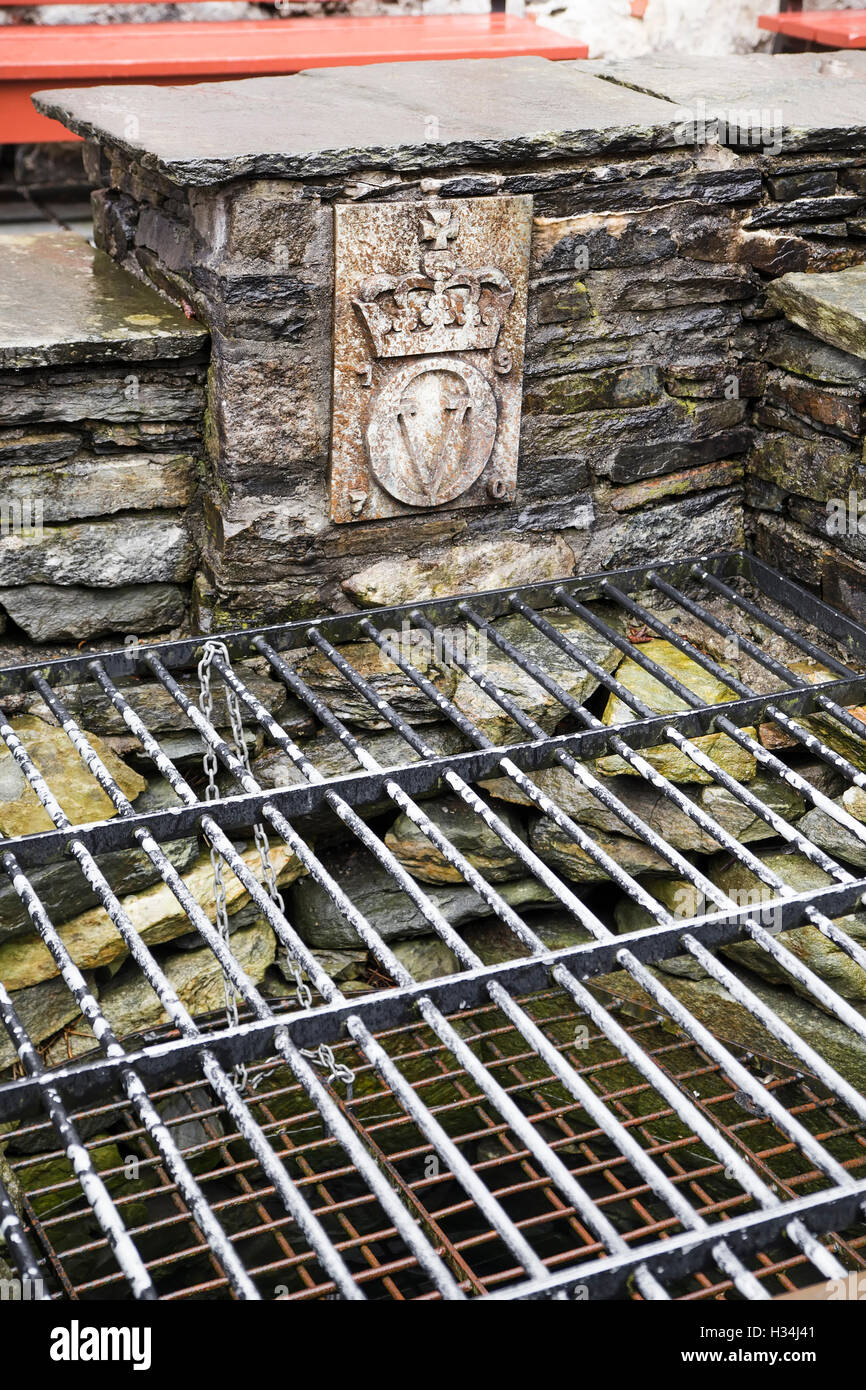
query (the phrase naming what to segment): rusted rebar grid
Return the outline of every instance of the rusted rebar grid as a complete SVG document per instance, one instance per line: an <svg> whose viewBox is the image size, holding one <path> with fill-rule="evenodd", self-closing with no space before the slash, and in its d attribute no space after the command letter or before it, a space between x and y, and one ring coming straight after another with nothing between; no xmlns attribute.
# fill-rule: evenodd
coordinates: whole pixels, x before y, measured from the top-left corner
<svg viewBox="0 0 866 1390"><path fill-rule="evenodd" d="M286 769L277 787L263 787L243 753L243 732L230 743L196 701L186 675L201 658L202 639L0 672L0 698L20 709L36 697L113 808L109 818L75 826L5 712L0 736L53 829L7 838L1 860L29 921L80 1012L68 1061L35 1046L2 983L0 1014L21 1062L0 1085L0 1123L16 1121L14 1167L26 1176L25 1223L9 1218L9 1252L21 1271L43 1270L46 1296L424 1297L708 1297L724 1290L752 1300L861 1266L866 1101L834 1049L815 1042L777 1011L753 968L785 982L858 1046L866 1041L861 995L840 990L798 945L797 928L813 929L855 970L866 971L866 954L850 924L866 890L866 825L862 820L866 631L748 556L726 555L223 636L209 667ZM65 859L85 880L168 1023L143 1037L120 1038L33 882L39 868ZM196 1017L178 995L155 942L146 942L100 863L108 851L141 850L243 1008L238 1020ZM277 997L254 981L164 849L193 833L245 892L299 983L296 995ZM257 826L299 866L366 956L366 988L349 992L309 944L266 871L258 874L236 841ZM337 834L402 896L454 966L419 981L344 884L329 848ZM488 833L582 936L579 944L550 947L537 923L422 805L437 787ZM486 963L381 828L389 808L423 837L447 881L466 886L501 928L506 948ZM176 803L140 813L75 712L83 687L99 695ZM142 677L162 691L220 770L220 793L208 801L135 709ZM234 668L252 656L358 769L328 774ZM721 822L693 786L716 788L824 877L800 891ZM604 901L515 828L506 801L530 807L542 826L642 915L639 927L616 931ZM659 965L672 960L720 988L767 1045L751 1053L701 1019ZM720 737L828 822L837 838L818 841L712 756L707 735ZM658 806L688 825L704 852L723 851L761 887L743 903L652 824ZM675 911L615 854L612 823L689 891L689 911ZM358 640L399 673L429 715L412 720L351 659ZM653 638L725 692L708 701L656 659ZM615 674L622 657L652 679L664 697L658 713ZM393 641L396 626L433 644L450 684L420 668L412 641ZM363 728L389 729L404 752L383 766ZM541 724L520 694L528 681L558 710ZM462 751L442 751L426 734L430 718L448 725ZM802 748L828 775L810 779L780 751ZM336 682L366 713L358 724L326 693ZM720 642L748 658L749 683L718 654ZM565 809L557 785L595 809L588 821ZM623 774L653 795L637 805L623 801ZM562 670L585 675L593 699L564 688ZM749 947L751 969L735 971L723 949ZM311 682L302 654L311 652L332 681ZM482 699L500 720L498 742L478 712ZM534 632L557 654L557 668L538 659ZM619 717L601 716L599 697L619 704ZM457 680L476 691L475 702L455 698ZM607 669L589 635L617 657ZM674 755L690 775L670 775ZM64 1154L73 1171L56 1181ZM496 660L478 660L479 639Z"/></svg>

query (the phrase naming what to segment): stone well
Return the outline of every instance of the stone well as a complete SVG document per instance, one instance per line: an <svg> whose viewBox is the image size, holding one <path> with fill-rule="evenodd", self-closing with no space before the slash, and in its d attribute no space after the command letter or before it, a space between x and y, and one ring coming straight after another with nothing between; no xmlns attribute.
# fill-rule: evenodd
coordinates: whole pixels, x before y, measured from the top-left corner
<svg viewBox="0 0 866 1390"><path fill-rule="evenodd" d="M87 139L98 245L123 268L199 318L211 335L200 528L194 529L193 621L207 631L440 592L483 587L755 542L772 557L781 516L796 540L798 575L821 586L829 555L822 482L805 489L801 478L828 455L860 468L860 366L835 379L785 326L789 300L772 292L780 276L840 272L866 261L866 58L854 52L827 64L811 56L641 60L639 64L550 63L535 59L370 67L184 88L120 87L45 93L36 102ZM851 579L828 578L836 603L862 581L857 548L842 537Z"/></svg>

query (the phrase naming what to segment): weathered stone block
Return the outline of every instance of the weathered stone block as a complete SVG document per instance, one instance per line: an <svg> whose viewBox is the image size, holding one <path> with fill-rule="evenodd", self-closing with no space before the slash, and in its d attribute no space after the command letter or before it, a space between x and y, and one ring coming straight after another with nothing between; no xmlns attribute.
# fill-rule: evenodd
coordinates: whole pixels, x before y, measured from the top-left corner
<svg viewBox="0 0 866 1390"><path fill-rule="evenodd" d="M218 470L220 477L229 480L256 480L260 482L292 474L308 477L312 469L324 478L328 459L330 388L330 347L326 336L317 347L240 342L215 336L210 385L210 409L220 454Z"/></svg>
<svg viewBox="0 0 866 1390"><path fill-rule="evenodd" d="M831 345L861 358L866 357L866 314L864 310L864 287L866 283L866 269L856 267L825 276L787 275L767 286L768 299L791 320Z"/></svg>
<svg viewBox="0 0 866 1390"><path fill-rule="evenodd" d="M146 455L130 453L112 456L89 456L83 452L59 465L19 466L6 472L0 482L0 499L5 504L36 497L41 500L43 520L49 523L109 515L121 511L181 509L192 501L197 484L198 464L192 455Z"/></svg>
<svg viewBox="0 0 866 1390"><path fill-rule="evenodd" d="M621 270L588 272L585 279L594 311L608 315L614 312L640 312L684 306L713 304L750 298L754 291L748 272L738 266L710 267L705 263L690 264L682 259L672 262L663 262L651 271L630 272Z"/></svg>
<svg viewBox="0 0 866 1390"><path fill-rule="evenodd" d="M581 280L575 278L537 289L532 296L531 301L535 308L536 319L539 324L566 323L587 318L591 312L591 306L587 289Z"/></svg>
<svg viewBox="0 0 866 1390"><path fill-rule="evenodd" d="M643 449L637 444L622 445L611 452L609 474L612 483L626 483L711 462L744 453L751 443L752 431L746 428L722 429L718 434L708 434L706 438L674 439L669 442L650 443Z"/></svg>
<svg viewBox="0 0 866 1390"><path fill-rule="evenodd" d="M126 519L107 519L44 528L41 535L8 534L0 538L0 585L45 584L78 585L101 588L160 582L182 583L190 578L194 563L194 544L184 519L175 512Z"/></svg>
<svg viewBox="0 0 866 1390"><path fill-rule="evenodd" d="M41 371L0 371L0 424L101 421L119 423L147 421L199 421L204 407L204 394L195 370L144 368L134 363L122 368L106 369L69 369L52 368Z"/></svg>
<svg viewBox="0 0 866 1390"><path fill-rule="evenodd" d="M581 271L648 264L675 256L678 247L669 230L658 226L658 212L654 211L638 213L587 213L561 218L539 217L535 219L532 254L532 266L549 272L576 269Z"/></svg>
<svg viewBox="0 0 866 1390"><path fill-rule="evenodd" d="M769 176L767 180L767 186L771 197L777 201L787 201L809 197L825 197L836 193L838 178L836 171L831 169L817 169L784 175Z"/></svg>
<svg viewBox="0 0 866 1390"><path fill-rule="evenodd" d="M0 429L0 465L15 464L50 465L69 458L78 451L82 443L82 434L59 430L19 429Z"/></svg>
<svg viewBox="0 0 866 1390"><path fill-rule="evenodd" d="M749 470L757 476L784 489L823 504L829 497L846 495L859 461L858 453L829 441L805 441L783 432L768 434L763 432L757 435L748 459Z"/></svg>
<svg viewBox="0 0 866 1390"><path fill-rule="evenodd" d="M411 560L397 558L381 560L344 580L342 588L363 605L376 606L401 603L413 599L420 600L568 576L574 569L574 555L566 540L559 538L543 543L512 540L482 541Z"/></svg>
<svg viewBox="0 0 866 1390"><path fill-rule="evenodd" d="M237 260L266 262L276 268L326 263L332 251L332 218L313 199L300 197L295 190L278 181L259 180L241 186L228 202L227 251Z"/></svg>
<svg viewBox="0 0 866 1390"><path fill-rule="evenodd" d="M830 346L811 334L785 323L779 323L770 330L765 351L767 360L789 372L833 385L854 385L866 390L866 360Z"/></svg>
<svg viewBox="0 0 866 1390"><path fill-rule="evenodd" d="M582 548L573 537L577 571L585 571L643 563L654 558L669 559L672 554L686 555L731 548L741 548L744 544L742 494L738 487L694 494L655 506L648 506L624 515L615 515L607 525L598 523Z"/></svg>
<svg viewBox="0 0 866 1390"><path fill-rule="evenodd" d="M792 374L774 371L768 374L765 391L764 404L769 407L781 407L806 420L819 430L853 439L859 439L862 429L861 390L854 388L819 385Z"/></svg>
<svg viewBox="0 0 866 1390"><path fill-rule="evenodd" d="M786 573L795 580L814 588L820 588L825 565L833 560L832 551L827 542L810 535L790 520L769 514L761 513L754 520L754 541L756 554L770 565L776 565L780 554L784 554Z"/></svg>
<svg viewBox="0 0 866 1390"><path fill-rule="evenodd" d="M186 591L177 584L144 584L106 589L83 588L75 585L64 587L32 584L14 588L0 588L0 605L6 613L34 642L76 641L111 632L128 635L164 632L179 625L184 617L188 604Z"/></svg>
<svg viewBox="0 0 866 1390"><path fill-rule="evenodd" d="M855 195L840 195L823 198L804 198L775 205L768 205L752 212L745 225L748 229L757 229L769 226L777 226L837 219L856 214L863 206L865 200Z"/></svg>
<svg viewBox="0 0 866 1390"><path fill-rule="evenodd" d="M660 373L657 368L648 366L620 369L614 369L592 374L577 374L539 379L528 388L524 397L524 409L528 414L547 413L573 414L578 412L617 409L649 404L658 398L661 391Z"/></svg>
<svg viewBox="0 0 866 1390"><path fill-rule="evenodd" d="M706 490L724 488L743 482L745 462L739 461L714 462L640 482L618 489L611 494L610 501L614 510L618 512L634 511L666 499Z"/></svg>
<svg viewBox="0 0 866 1390"><path fill-rule="evenodd" d="M78 362L153 360L162 357L187 357L206 345L206 333L201 325L189 322L182 313L127 275L102 252L72 232L59 232L6 238L0 270L0 369L30 368Z"/></svg>

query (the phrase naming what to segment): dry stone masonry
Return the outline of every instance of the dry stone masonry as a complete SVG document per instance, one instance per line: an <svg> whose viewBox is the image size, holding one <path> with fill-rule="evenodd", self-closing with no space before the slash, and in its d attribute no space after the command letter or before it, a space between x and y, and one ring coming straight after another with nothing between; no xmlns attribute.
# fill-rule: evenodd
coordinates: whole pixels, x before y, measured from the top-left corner
<svg viewBox="0 0 866 1390"><path fill-rule="evenodd" d="M853 53L826 69L812 56L604 65L512 61L364 69L191 88L121 88L48 94L39 105L87 137L100 253L44 237L38 255L64 257L102 297L50 340L51 309L33 341L4 340L0 379L6 497L40 486L46 534L33 548L0 540L0 604L36 641L163 629L181 622L186 602L203 630L487 588L744 544L863 620L866 549L859 527L866 359L866 58ZM118 1033L154 1027L163 1015L86 886L49 866L33 882ZM326 818L306 824L326 868L419 980L453 972L457 962L404 892ZM138 850L105 855L104 870L183 1001L195 1011L222 1006L221 975ZM87 1050L87 1031L8 887L0 890L0 975L50 1062ZM413 822L387 802L364 808L394 855L486 963L521 949ZM584 932L464 803L435 790L424 809L552 949L585 941ZM643 928L650 919L504 775L480 788L510 828L620 932ZM695 887L559 766L537 772L534 780L670 913L699 914ZM276 843L271 847L291 921L347 995L382 987L373 962L331 897ZM762 895L761 882L614 754L591 765L617 797L726 892ZM757 816L669 743L644 755L797 892L825 879ZM796 990L766 954L741 941L726 951L755 991L860 1088L866 1083L866 1047ZM866 867L861 844L724 733L695 742L773 810L855 870ZM166 796L109 701L80 685L61 692L139 810L159 808ZM318 650L287 653L306 682L386 768L417 756ZM657 967L699 1018L721 1036L785 1062L784 1050L690 957ZM440 753L463 751L465 739L371 641L345 647L351 665ZM356 769L347 746L315 723L256 658L238 673L326 777ZM607 725L628 722L632 712L518 615L495 626ZM267 994L295 987L270 929L237 885L228 904L235 957ZM573 613L549 608L545 616L656 714L680 708L677 698ZM50 760L61 803L75 820L110 814L87 800L73 749L60 753L49 713L34 696L11 713L24 739ZM434 687L495 744L516 738L507 714L434 650L413 658ZM160 685L140 681L134 703L169 754L200 790L202 745ZM790 933L789 945L862 1012L866 1007L864 972L810 925ZM487 672L546 733L567 727L554 697L489 647ZM636 633L641 650L707 702L735 693L662 638ZM213 919L215 894L204 844L191 836L166 848L189 890ZM831 798L843 796L836 774L765 725L749 731ZM34 810L12 757L0 758L0 832L13 835ZM248 730L253 777L265 789L301 780L288 755ZM767 671L713 637L705 649L722 669L760 691ZM814 716L821 737L863 767L862 750L840 724ZM646 1001L628 975L599 985L638 1010ZM723 602L716 609L740 636L760 640L746 616ZM866 820L866 799L845 791L849 814ZM866 939L862 913L843 922L855 939ZM769 638L776 660L803 662ZM217 701L213 723L227 733L228 713ZM595 609L627 637L621 614Z"/></svg>
<svg viewBox="0 0 866 1390"><path fill-rule="evenodd" d="M207 335L204 329L70 232L4 239L0 269L0 608L35 642L75 641L110 632L136 635L169 630L185 620L196 553L193 519L201 469Z"/></svg>
<svg viewBox="0 0 866 1390"><path fill-rule="evenodd" d="M639 64L548 63L538 59L337 70L191 89L122 88L48 94L39 103L88 138L99 244L127 270L195 311L211 332L204 528L194 596L195 619L205 628L247 623L615 565L659 554L741 545L751 524L743 490L768 369L766 351L784 307L765 292L781 274L840 270L866 261L866 62L855 52L829 67L811 56L641 60ZM478 228L520 203L532 216L525 315L514 237L502 235L491 259ZM500 415L494 442L474 371L497 350L480 348L464 315L467 304L490 338L498 315L511 375L491 365L486 388ZM440 491L414 476L410 456L426 430L462 412L440 454ZM509 286L444 285L488 264ZM412 373L434 358L463 362L460 373ZM505 411L524 349L521 413ZM395 458L413 482L386 476Z"/></svg>

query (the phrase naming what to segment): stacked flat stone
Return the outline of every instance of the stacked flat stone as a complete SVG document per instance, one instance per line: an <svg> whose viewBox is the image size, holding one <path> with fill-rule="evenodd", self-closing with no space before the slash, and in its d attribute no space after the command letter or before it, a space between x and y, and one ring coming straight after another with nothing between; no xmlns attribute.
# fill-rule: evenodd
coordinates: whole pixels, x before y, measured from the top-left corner
<svg viewBox="0 0 866 1390"><path fill-rule="evenodd" d="M862 114L866 59L856 52L822 64L809 55L712 59L649 58L619 64L549 63L540 59L392 65L184 88L110 88L45 94L36 101L88 139L99 243L124 266L195 309L213 335L205 539L196 582L196 614L204 626L268 621L338 606L483 587L743 543L747 525L742 476L752 441L750 403L763 389L765 343L777 309L767 302L765 284L784 272L835 271L866 260L866 123ZM523 410L517 497L511 506L418 509L387 521L334 525L328 514L334 204L500 196L530 193L534 210Z"/></svg>
<svg viewBox="0 0 866 1390"><path fill-rule="evenodd" d="M201 468L206 331L73 233L58 233L4 239L0 268L0 607L31 638L39 642L79 640L108 632L139 635L170 630L185 618L195 557L190 520Z"/></svg>

